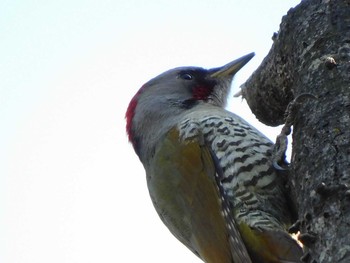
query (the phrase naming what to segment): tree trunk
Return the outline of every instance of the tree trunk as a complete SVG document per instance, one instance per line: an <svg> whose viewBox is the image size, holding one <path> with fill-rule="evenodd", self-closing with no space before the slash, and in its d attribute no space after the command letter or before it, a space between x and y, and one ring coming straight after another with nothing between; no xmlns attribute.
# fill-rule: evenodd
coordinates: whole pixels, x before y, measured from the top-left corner
<svg viewBox="0 0 350 263"><path fill-rule="evenodd" d="M294 189L298 211L300 238L305 248L304 262L350 262L350 98L350 0L304 0L296 7L290 10L282 20L279 33L274 35L274 43L269 54L245 85L242 94L259 120L268 125L284 124L284 114L289 103L298 96L307 93L313 95L317 98L302 99L293 113L293 135L290 183Z"/></svg>

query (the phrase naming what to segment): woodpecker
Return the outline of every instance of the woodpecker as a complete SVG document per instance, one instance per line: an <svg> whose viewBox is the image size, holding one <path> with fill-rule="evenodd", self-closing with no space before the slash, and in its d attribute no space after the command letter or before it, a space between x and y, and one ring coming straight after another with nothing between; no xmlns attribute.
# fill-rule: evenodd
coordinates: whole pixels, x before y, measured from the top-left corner
<svg viewBox="0 0 350 263"><path fill-rule="evenodd" d="M243 119L225 109L233 77L255 54L251 53L218 68L206 69L198 67L180 67L166 71L144 84L131 100L126 113L126 128L129 140L145 169L148 188L153 204L161 219L173 235L202 260L208 263L276 263L299 262L302 255L302 249L286 230L292 222L294 216L291 210L283 176L279 175L272 164L271 159L273 144L270 140Z"/></svg>

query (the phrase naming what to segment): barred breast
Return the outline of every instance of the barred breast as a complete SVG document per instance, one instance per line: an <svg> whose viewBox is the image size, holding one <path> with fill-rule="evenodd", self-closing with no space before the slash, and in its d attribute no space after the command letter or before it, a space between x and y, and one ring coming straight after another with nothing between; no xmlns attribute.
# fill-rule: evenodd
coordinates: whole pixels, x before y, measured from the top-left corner
<svg viewBox="0 0 350 263"><path fill-rule="evenodd" d="M212 115L207 113L202 116L198 116L191 114L181 122L179 126L180 134L183 139L197 139L209 146L218 163L222 170L219 175L222 186L229 201L233 215L238 223L243 221L251 227L259 229L285 229L284 223L289 224L289 211L286 210L287 204L285 199L283 182L271 164L271 155L273 143L257 130L241 118L229 112L223 110L219 114L215 112Z"/></svg>

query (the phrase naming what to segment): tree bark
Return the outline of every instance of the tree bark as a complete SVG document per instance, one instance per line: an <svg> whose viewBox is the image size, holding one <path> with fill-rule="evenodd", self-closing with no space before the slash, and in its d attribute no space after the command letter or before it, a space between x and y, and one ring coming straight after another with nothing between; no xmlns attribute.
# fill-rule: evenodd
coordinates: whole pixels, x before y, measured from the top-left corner
<svg viewBox="0 0 350 263"><path fill-rule="evenodd" d="M305 253L302 261L307 262L333 263L338 262L350 262L350 98L350 0L304 0L296 7L290 10L282 20L279 33L274 34L274 43L268 55L243 88L242 94L259 120L265 124L274 126L284 123L284 114L289 103L298 96L306 93L314 95L316 99L304 99L300 101L293 115L293 134L290 183L294 189L298 211L300 238L304 245Z"/></svg>

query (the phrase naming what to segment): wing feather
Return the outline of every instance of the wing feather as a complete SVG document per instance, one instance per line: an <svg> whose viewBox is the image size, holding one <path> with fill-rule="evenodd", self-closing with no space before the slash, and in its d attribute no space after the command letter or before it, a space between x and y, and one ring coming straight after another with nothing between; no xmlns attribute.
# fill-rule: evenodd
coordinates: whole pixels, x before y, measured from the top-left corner
<svg viewBox="0 0 350 263"><path fill-rule="evenodd" d="M179 132L174 128L166 136L158 148L152 160L152 170L147 171L149 190L155 207L163 221L169 229L178 239L203 260L208 263L247 263L251 262L232 217L228 214L228 209L223 190L218 179L220 170L215 159L207 146L202 144L194 138L182 141L179 137Z"/></svg>

